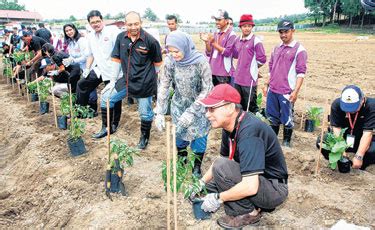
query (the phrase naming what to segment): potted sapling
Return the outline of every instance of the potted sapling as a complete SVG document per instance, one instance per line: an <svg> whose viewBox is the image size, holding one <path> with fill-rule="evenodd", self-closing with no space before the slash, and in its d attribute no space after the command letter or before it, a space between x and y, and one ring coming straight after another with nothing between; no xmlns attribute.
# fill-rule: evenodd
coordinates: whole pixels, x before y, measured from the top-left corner
<svg viewBox="0 0 375 230"><path fill-rule="evenodd" d="M320 121L321 115L323 111L323 108L319 107L310 106L308 110L307 111L307 117L305 121L305 126L304 130L307 132L314 132L315 128L319 126L320 125Z"/></svg>
<svg viewBox="0 0 375 230"><path fill-rule="evenodd" d="M196 157L194 153L190 149L187 157L178 157L176 164L176 191L183 193L185 199L191 198L192 194L196 194L198 198L191 200L194 215L197 220L203 220L211 218L211 212L205 212L201 207L203 200L198 197L205 195L207 192L205 188L201 183L200 178L193 174L192 170L194 166L194 162ZM162 168L162 178L164 182L164 188L167 189L167 166L165 161L163 161ZM173 190L173 163L171 159L170 167L171 177L170 186L172 192Z"/></svg>
<svg viewBox="0 0 375 230"><path fill-rule="evenodd" d="M49 112L49 103L47 102L47 98L49 94L49 90L51 86L51 80L47 78L37 83L38 85L39 83L39 90L38 94L40 102L40 114L45 114Z"/></svg>
<svg viewBox="0 0 375 230"><path fill-rule="evenodd" d="M27 85L29 94L31 95L31 102L34 102L39 100L37 92L37 82L33 81L34 82L29 82Z"/></svg>
<svg viewBox="0 0 375 230"><path fill-rule="evenodd" d="M66 130L67 128L67 120L68 116L70 113L70 98L68 93L64 93L61 97L60 104L60 109L61 115L58 115L57 118L58 127L61 129ZM73 104L75 100L75 96L73 93L72 98L72 102Z"/></svg>
<svg viewBox="0 0 375 230"><path fill-rule="evenodd" d="M69 126L68 145L72 156L78 156L84 154L86 151L85 145L82 136L84 134L85 130L85 122L77 117L92 117L93 115L92 109L91 109L87 106L74 105L71 111L72 111L72 118L71 118Z"/></svg>
<svg viewBox="0 0 375 230"><path fill-rule="evenodd" d="M106 194L111 193L121 193L124 197L128 194L125 186L122 181L123 176L126 174L124 167L125 165L129 167L133 165L134 161L134 156L138 155L139 151L138 149L130 147L124 142L118 139L110 140L110 149L109 162L106 173L105 182L105 186Z"/></svg>
<svg viewBox="0 0 375 230"><path fill-rule="evenodd" d="M270 123L266 116L266 112L265 108L261 108L262 103L263 99L263 97L262 93L259 93L257 96L256 103L259 109L260 110L256 112L255 115L257 117L262 121L268 124L270 124Z"/></svg>
<svg viewBox="0 0 375 230"><path fill-rule="evenodd" d="M348 173L350 170L351 165L351 161L346 157L343 155L345 151L348 147L350 147L346 142L343 136L343 133L344 135L346 129L341 129L341 130L338 136L331 132L328 133L326 138L323 143L323 148L329 151L330 151L329 156L329 167L334 170L338 165L339 172L344 173Z"/></svg>

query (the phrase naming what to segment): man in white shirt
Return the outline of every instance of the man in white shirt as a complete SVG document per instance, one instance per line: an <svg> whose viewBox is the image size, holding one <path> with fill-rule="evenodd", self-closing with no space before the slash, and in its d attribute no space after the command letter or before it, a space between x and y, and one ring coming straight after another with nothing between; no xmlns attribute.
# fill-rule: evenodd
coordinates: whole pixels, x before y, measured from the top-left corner
<svg viewBox="0 0 375 230"><path fill-rule="evenodd" d="M125 81L122 72L116 74L113 70L113 64L111 60L111 55L117 36L121 32L116 26L105 26L101 13L96 10L91 10L87 16L88 21L93 30L93 32L87 35L88 45L88 53L89 55L86 62L86 67L83 72L83 77L77 84L77 103L81 105L87 105L88 103L90 92L96 88L102 81L106 85L102 92L103 96L106 92L106 97L102 97L101 107L102 119L103 124L101 129L97 134L93 135L93 138L101 138L107 135L107 119L110 119L110 132L113 133L116 131L120 121L121 113L122 100L125 96ZM102 100L107 97L110 93L110 118L107 118L106 105L105 101Z"/></svg>

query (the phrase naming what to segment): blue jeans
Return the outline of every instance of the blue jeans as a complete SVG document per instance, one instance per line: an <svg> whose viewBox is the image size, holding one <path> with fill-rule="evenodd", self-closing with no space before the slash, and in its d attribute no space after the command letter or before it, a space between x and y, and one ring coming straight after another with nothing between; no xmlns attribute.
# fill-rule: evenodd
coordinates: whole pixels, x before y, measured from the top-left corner
<svg viewBox="0 0 375 230"><path fill-rule="evenodd" d="M275 93L270 90L268 90L266 108L267 116L271 122L271 124L276 126L280 124L282 124L287 128L292 128L294 127L293 116L293 105L286 97L289 95L284 95Z"/></svg>
<svg viewBox="0 0 375 230"><path fill-rule="evenodd" d="M111 90L107 90L103 95L102 93L101 102L101 108L105 108L107 107L106 104L107 99L109 98L109 107L112 108L113 108L115 103L119 101L120 101L125 98L126 94L126 88L125 88L118 92L117 92L115 88L111 93Z"/></svg>
<svg viewBox="0 0 375 230"><path fill-rule="evenodd" d="M193 140L192 139L191 144L190 141L186 141L179 138L176 138L176 146L179 148L185 148L190 144L190 146L192 150L195 154L204 154L206 150L207 144L207 135L204 136Z"/></svg>
<svg viewBox="0 0 375 230"><path fill-rule="evenodd" d="M136 99L138 103L138 110L141 120L146 121L153 121L154 113L152 107L152 96L144 98L136 98Z"/></svg>

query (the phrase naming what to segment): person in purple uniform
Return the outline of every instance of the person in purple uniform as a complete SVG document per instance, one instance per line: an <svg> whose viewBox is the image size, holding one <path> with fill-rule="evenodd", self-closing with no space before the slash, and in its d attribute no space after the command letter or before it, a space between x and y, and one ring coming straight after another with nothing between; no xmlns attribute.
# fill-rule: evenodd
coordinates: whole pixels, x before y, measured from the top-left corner
<svg viewBox="0 0 375 230"><path fill-rule="evenodd" d="M266 57L264 48L262 43L260 39L252 33L252 30L255 25L253 19L252 15L248 14L243 14L240 18L239 26L242 32L242 34L236 40L235 44L233 48L233 57L238 59L237 66L234 75L234 86L241 95L241 103L243 110L248 111L255 113L259 110L256 103L257 93L257 88L258 68L266 63Z"/></svg>
<svg viewBox="0 0 375 230"><path fill-rule="evenodd" d="M229 17L227 11L219 10L216 15L212 16L212 19L215 19L216 25L218 31L213 34L200 34L200 38L205 42L206 50L206 54L209 58L209 62L211 67L213 84L214 86L219 84L231 82L231 76L233 75L234 71L232 53L232 48L236 39L236 35L233 30L233 27L229 25L228 21Z"/></svg>
<svg viewBox="0 0 375 230"><path fill-rule="evenodd" d="M281 20L278 24L277 29L282 43L274 48L269 63L269 68L270 78L267 82L264 90L268 90L266 109L267 116L271 122L271 126L277 135L279 131L280 124L284 124L283 141L282 146L291 147L291 139L294 125L293 118L293 108L296 101L306 73L307 53L304 47L297 41L292 38L295 31L293 22L289 20Z"/></svg>

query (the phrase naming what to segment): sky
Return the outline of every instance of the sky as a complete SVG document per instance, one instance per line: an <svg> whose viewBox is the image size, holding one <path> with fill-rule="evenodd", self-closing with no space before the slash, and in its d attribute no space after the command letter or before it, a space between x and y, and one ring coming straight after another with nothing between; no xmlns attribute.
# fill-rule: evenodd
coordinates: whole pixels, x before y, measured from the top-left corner
<svg viewBox="0 0 375 230"><path fill-rule="evenodd" d="M225 9L234 20L237 22L242 14L252 14L255 20L270 17L276 17L293 14L304 13L308 11L304 8L304 0L217 0L213 1L209 0L153 0L71 0L18 0L18 3L25 5L26 9L30 11L35 11L40 13L44 19L67 19L72 15L78 19L85 18L89 11L95 9L100 11L103 16L109 13L113 16L121 12L136 11L142 15L147 7L150 7L160 19L164 19L166 14L171 14L175 13L179 14L185 23L188 19L191 23L202 21L211 21L211 16L219 9Z"/></svg>

